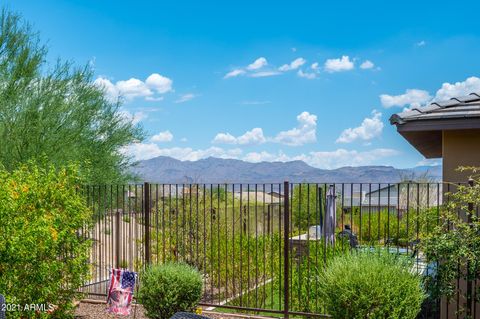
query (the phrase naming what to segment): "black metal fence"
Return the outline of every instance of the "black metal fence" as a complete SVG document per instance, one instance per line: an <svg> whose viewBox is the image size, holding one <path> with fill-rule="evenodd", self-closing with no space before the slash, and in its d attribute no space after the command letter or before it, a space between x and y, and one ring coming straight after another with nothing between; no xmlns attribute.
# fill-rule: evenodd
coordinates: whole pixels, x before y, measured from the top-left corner
<svg viewBox="0 0 480 319"><path fill-rule="evenodd" d="M90 234L93 241L91 256L92 279L82 290L92 296L105 296L109 269L113 267L129 268L139 271L148 264L172 261L183 261L198 268L204 277L204 290L202 304L210 309L227 308L231 311L242 311L283 316L300 315L328 317L321 300L315 297L318 286L318 274L331 257L355 246L362 247L380 246L413 257L416 271L427 275L429 270L421 252L416 249L419 238L435 226L443 199L443 193L449 189L440 183L342 183L330 184L285 182L276 184L159 184L87 186L82 190L95 215L95 224ZM331 186L336 196L336 234L356 235L356 240L338 240L332 244L327 244L324 231L326 192ZM427 316L433 315L440 306L435 304L425 311Z"/></svg>

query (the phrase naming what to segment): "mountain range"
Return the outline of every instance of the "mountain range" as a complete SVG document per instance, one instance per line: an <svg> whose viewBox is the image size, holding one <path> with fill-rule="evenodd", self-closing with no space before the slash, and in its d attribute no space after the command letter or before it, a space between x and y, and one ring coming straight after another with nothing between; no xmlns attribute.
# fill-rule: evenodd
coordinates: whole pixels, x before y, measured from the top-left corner
<svg viewBox="0 0 480 319"><path fill-rule="evenodd" d="M419 166L412 168L400 169L389 166L371 166L343 167L331 170L315 168L302 161L278 162L264 162L254 163L233 159L224 159L211 157L194 161L181 161L167 156L161 156L137 162L130 171L141 180L153 183L279 183L285 181L295 182L336 183L394 183L403 180L411 180L428 177L429 181L440 181L442 174L442 166Z"/></svg>

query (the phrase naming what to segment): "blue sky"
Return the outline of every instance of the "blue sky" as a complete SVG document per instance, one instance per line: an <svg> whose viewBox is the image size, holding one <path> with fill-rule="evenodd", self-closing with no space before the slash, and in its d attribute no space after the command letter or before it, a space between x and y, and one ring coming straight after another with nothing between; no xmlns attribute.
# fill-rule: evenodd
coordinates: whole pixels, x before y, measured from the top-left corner
<svg viewBox="0 0 480 319"><path fill-rule="evenodd" d="M368 1L321 2L317 1L241 1L234 3L223 1L77 1L45 0L41 1L7 0L7 6L23 15L49 44L49 62L61 57L82 65L90 63L94 66L96 83L104 87L113 100L122 95L124 115L143 126L148 134L146 141L130 146L126 151L139 160L165 154L186 161L210 156L236 158L252 161L302 159L314 167L329 168L352 165L392 165L398 167L411 167L421 164L435 164L439 161L427 161L400 136L387 120L391 114L438 99L444 99L480 90L480 34L479 3L471 2Z"/></svg>

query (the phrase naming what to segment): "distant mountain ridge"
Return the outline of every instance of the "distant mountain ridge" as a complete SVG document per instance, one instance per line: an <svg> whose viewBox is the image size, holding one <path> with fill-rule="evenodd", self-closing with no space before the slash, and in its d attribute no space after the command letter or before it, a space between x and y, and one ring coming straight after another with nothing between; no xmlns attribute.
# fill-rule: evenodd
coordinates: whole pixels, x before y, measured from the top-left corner
<svg viewBox="0 0 480 319"><path fill-rule="evenodd" d="M266 162L252 163L234 159L223 159L211 157L195 161L182 161L166 156L160 156L147 160L139 161L135 166L131 168L131 172L138 176L140 180L155 183L279 183L287 180L291 182L346 183L392 183L399 182L403 177L412 178L427 175L434 181L441 181L442 166L421 166L409 169L399 169L389 166L373 166L343 167L331 170L314 168L302 161L278 162Z"/></svg>

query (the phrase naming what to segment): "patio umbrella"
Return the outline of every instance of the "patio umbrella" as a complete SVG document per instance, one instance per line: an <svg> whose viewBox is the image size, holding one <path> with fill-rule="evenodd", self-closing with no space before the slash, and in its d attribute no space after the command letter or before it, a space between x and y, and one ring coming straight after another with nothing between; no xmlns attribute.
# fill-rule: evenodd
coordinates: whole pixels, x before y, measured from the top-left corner
<svg viewBox="0 0 480 319"><path fill-rule="evenodd" d="M326 212L324 221L325 223L324 231L325 233L325 238L327 242L333 244L335 241L336 217L336 197L333 184L332 186L331 184L327 192L326 199Z"/></svg>

